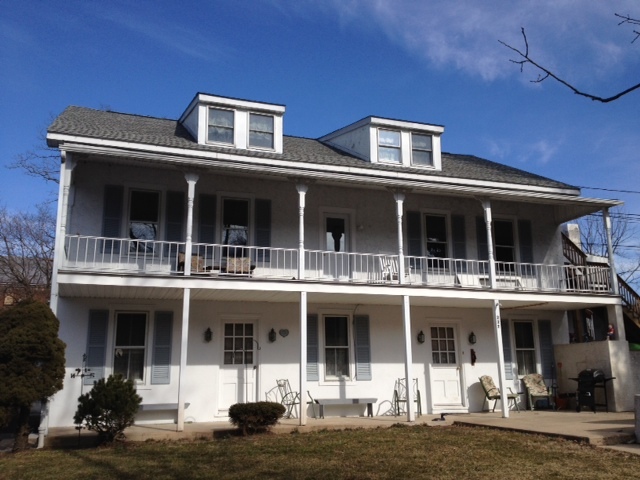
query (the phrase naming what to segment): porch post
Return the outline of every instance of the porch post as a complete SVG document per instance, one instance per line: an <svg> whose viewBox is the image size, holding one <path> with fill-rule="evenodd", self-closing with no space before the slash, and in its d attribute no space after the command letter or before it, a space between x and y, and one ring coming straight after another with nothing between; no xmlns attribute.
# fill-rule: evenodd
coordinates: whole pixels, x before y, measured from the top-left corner
<svg viewBox="0 0 640 480"><path fill-rule="evenodd" d="M404 295L402 299L403 332L404 334L405 360L405 377L406 381L405 385L406 389L407 415L407 422L415 422L415 414L413 386L412 349L411 321L410 314L410 298L408 295Z"/></svg>
<svg viewBox="0 0 640 480"><path fill-rule="evenodd" d="M497 289L496 270L492 234L492 214L490 201L488 200L482 200L487 236L488 261L489 265L489 277L491 289Z"/></svg>
<svg viewBox="0 0 640 480"><path fill-rule="evenodd" d="M306 425L307 421L307 413L306 409L307 395L306 375L307 357L307 292L301 290L300 295L300 357L299 384L300 406L299 425L302 426Z"/></svg>
<svg viewBox="0 0 640 480"><path fill-rule="evenodd" d="M399 283L404 283L405 270L404 261L403 236L403 204L405 197L404 193L397 192L393 195L396 202L397 231L398 243L398 269Z"/></svg>
<svg viewBox="0 0 640 480"><path fill-rule="evenodd" d="M304 242L304 216L306 193L309 187L305 184L299 183L295 185L299 195L298 203L299 201L299 243L298 270L298 279L300 280L304 279L305 271Z"/></svg>
<svg viewBox="0 0 640 480"><path fill-rule="evenodd" d="M506 381L504 357L503 344L502 340L501 319L500 303L497 299L493 299L493 318L495 338L498 355L498 363L499 381L501 396L501 402L503 418L509 418L509 413L508 390L506 387Z"/></svg>
<svg viewBox="0 0 640 480"><path fill-rule="evenodd" d="M188 333L189 327L190 303L190 288L186 288L185 287L183 297L182 323L179 373L178 388L178 404L177 427L177 431L184 431L184 405L185 401L184 394L185 379L184 379L187 362ZM191 263L185 261L185 270L187 263Z"/></svg>
<svg viewBox="0 0 640 480"><path fill-rule="evenodd" d="M603 216L604 229L606 234L608 255L609 264L611 279L612 293L616 295L619 294L618 278L616 269L615 264L613 248L612 242L611 225L611 220L609 210L608 208L603 208L602 212Z"/></svg>
<svg viewBox="0 0 640 480"><path fill-rule="evenodd" d="M179 377L178 384L178 400L177 431L184 431L184 405L185 401L184 396L184 391L185 377L187 362L188 339L190 306L190 289L185 287L183 298L182 323L180 355ZM188 277L191 273L192 241L193 217L193 211L195 192L195 186L199 178L198 174L188 173L184 175L188 185L187 215L185 251L184 275Z"/></svg>

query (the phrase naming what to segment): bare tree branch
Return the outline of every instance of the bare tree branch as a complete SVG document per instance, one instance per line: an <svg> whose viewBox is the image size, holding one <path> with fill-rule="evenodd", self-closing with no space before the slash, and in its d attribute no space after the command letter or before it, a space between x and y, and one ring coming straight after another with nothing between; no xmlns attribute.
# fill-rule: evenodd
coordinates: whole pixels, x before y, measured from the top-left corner
<svg viewBox="0 0 640 480"><path fill-rule="evenodd" d="M22 154L16 155L13 162L6 167L12 169L23 169L27 175L34 177L43 179L48 182L58 183L58 178L60 170L60 155L57 149L46 147L46 139L44 133L39 134L39 146Z"/></svg>
<svg viewBox="0 0 640 480"><path fill-rule="evenodd" d="M623 96L632 92L640 88L640 83L632 86L610 97L603 97L584 92L557 75L536 61L530 56L528 40L526 36L525 29L521 27L521 31L525 46L524 51L510 45L500 40L498 41L503 45L519 55L522 60L509 60L513 63L520 65L520 71L523 72L524 66L530 64L542 72L537 79L530 81L533 83L540 83L549 78L551 78L568 88L576 94L590 99L594 101L598 101L604 103L608 103L616 100ZM640 21L627 16L623 16L615 14L624 20L619 24L625 23L640 24ZM639 36L639 32L633 31Z"/></svg>
<svg viewBox="0 0 640 480"><path fill-rule="evenodd" d="M619 26L628 23L632 25L640 25L640 19L631 18L629 15L621 15L616 13L615 16L624 20L618 23ZM635 36L631 43L634 43L639 37L640 39L640 31L636 30L632 30L635 35Z"/></svg>

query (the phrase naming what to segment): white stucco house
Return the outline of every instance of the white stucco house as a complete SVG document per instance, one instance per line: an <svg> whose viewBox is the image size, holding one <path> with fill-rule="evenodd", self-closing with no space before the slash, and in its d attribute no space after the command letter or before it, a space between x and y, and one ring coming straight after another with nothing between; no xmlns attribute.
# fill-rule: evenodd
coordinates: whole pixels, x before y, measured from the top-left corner
<svg viewBox="0 0 640 480"><path fill-rule="evenodd" d="M277 379L288 379L293 390L304 393L299 422L304 425L311 414L306 391L316 398L345 400L345 405L328 405L325 415L363 415L364 405L348 405L349 399L374 398L373 415L389 414L397 378L417 379L423 413L481 411L484 395L477 378L490 374L501 388L521 392L520 376L534 371L560 383L584 367L599 368L618 379L610 384L610 410L631 410L632 396L622 387L626 373L615 369L628 352L614 265L597 265L576 281L576 270L562 253L561 224L590 213L607 210L621 202L582 197L579 188L476 157L442 152L446 129L440 125L370 116L316 139L284 136L285 106L198 93L177 121L70 106L48 127L47 142L61 151L61 167L56 248L51 306L61 322L60 335L67 345L67 375L63 389L49 402L48 427L72 425L78 396L100 378L116 372L134 380L144 403L137 422L176 422L179 430L187 422L226 421L230 404L273 398ZM558 369L553 350L570 346L570 310L602 309L619 334L593 354L594 343L576 345L587 352L575 362L563 352L563 367ZM416 403L410 397L406 421L415 419ZM71 377L83 366L94 376Z"/></svg>

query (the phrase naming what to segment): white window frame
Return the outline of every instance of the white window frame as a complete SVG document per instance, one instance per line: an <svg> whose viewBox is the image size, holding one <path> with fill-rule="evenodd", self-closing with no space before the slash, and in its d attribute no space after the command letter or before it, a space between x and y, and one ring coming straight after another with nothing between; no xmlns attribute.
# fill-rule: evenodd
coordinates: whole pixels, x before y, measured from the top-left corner
<svg viewBox="0 0 640 480"><path fill-rule="evenodd" d="M528 323L532 324L532 330L534 349L533 347L535 362L535 371L531 373L541 373L542 371L541 358L538 329L538 321L546 319L544 317L540 318L534 318L523 316L512 316L507 319L502 319L510 323L509 340L512 351L512 365L514 378L521 379L524 375L519 375L519 366L516 345L515 323Z"/></svg>
<svg viewBox="0 0 640 480"><path fill-rule="evenodd" d="M319 330L319 354L318 356L320 375L319 385L334 385L337 383L356 384L355 373L356 366L355 361L355 356L353 324L353 317L351 313L339 310L333 311L328 310L323 312L319 312L320 321ZM326 346L325 327L325 321L326 317L346 317L348 338L348 354L349 376L328 376L326 366L326 348L331 348Z"/></svg>
<svg viewBox="0 0 640 480"><path fill-rule="evenodd" d="M115 359L119 349L125 349L130 350L143 348L142 379L133 380L136 385L147 385L148 374L150 343L150 324L151 312L147 311L125 309L127 310L116 310L114 313L113 340L111 349L112 373L116 375L115 366ZM119 317L122 314L126 314L145 315L145 331L144 338L145 342L143 346L137 345L133 346L129 345L125 346L119 346L117 343L117 336Z"/></svg>
<svg viewBox="0 0 640 480"><path fill-rule="evenodd" d="M248 112L247 135L247 148L250 149L272 151L275 149L275 138L276 120L274 115L264 113L254 112ZM251 120L253 115L258 116L267 117L271 118L272 122L272 130L270 131L257 130L251 128ZM252 145L251 140L251 132L265 133L269 133L271 136L271 146L267 147L258 145Z"/></svg>
<svg viewBox="0 0 640 480"><path fill-rule="evenodd" d="M435 161L434 158L434 135L424 132L410 132L411 150L411 165L414 166L424 168L434 168ZM431 149L419 148L415 147L413 141L414 135L422 136L426 137L430 137L431 141ZM429 152L431 155L431 164L415 163L414 161L414 151Z"/></svg>
<svg viewBox="0 0 640 480"><path fill-rule="evenodd" d="M155 223L155 238L149 241L157 242L161 240L163 231L162 227L164 222L163 213L163 191L144 188L128 187L128 192L126 210L126 226L127 230L125 236L131 240L138 240L143 241L146 239L138 238L131 238L131 230L132 224L131 213L131 209L133 205L133 196L134 192L152 193L157 194L158 200L158 204L157 219ZM137 222L140 223L154 223L152 222Z"/></svg>
<svg viewBox="0 0 640 480"><path fill-rule="evenodd" d="M433 368L444 368L461 365L461 352L459 342L459 336L458 327L456 324L444 323L433 323L429 325L428 335L430 356L429 362ZM456 356L455 363L436 363L433 357L435 352L431 342L434 340L431 329L435 329L441 328L450 329L453 331L454 352ZM450 353L449 348L445 352ZM437 340L441 340L439 336ZM437 352L441 352L438 348Z"/></svg>
<svg viewBox="0 0 640 480"><path fill-rule="evenodd" d="M219 237L220 244L224 245L225 228L224 225L224 204L225 200L246 201L248 205L248 215L247 238L247 246L254 246L253 232L254 218L254 203L255 198L253 196L241 195L230 193L220 192L217 199L217 218Z"/></svg>
<svg viewBox="0 0 640 480"><path fill-rule="evenodd" d="M378 162L383 163L394 165L403 165L402 131L389 128L377 128L377 154ZM384 145L380 143L381 132L387 132L397 134L398 138L398 146L392 145ZM390 149L397 150L398 154L398 161L393 161L382 159L380 153L382 148L392 150Z"/></svg>
<svg viewBox="0 0 640 480"><path fill-rule="evenodd" d="M498 262L504 262L504 260L498 260L497 255L497 246L498 248L496 233L496 222L510 222L512 226L513 240L514 243L513 248L513 253L514 257L513 262L518 264L520 261L519 243L518 228L518 223L516 217L506 216L493 217L492 226L494 257ZM505 247L504 244L500 246Z"/></svg>
<svg viewBox="0 0 640 480"><path fill-rule="evenodd" d="M234 146L236 142L235 143L237 124L237 111L234 109L222 108L218 106L209 106L206 111L206 122L205 126L206 128L206 143L211 144L223 145L228 146ZM215 126L231 130L232 141L228 142L213 140L209 139L209 128L211 125L209 119L209 112L213 110L232 112L233 114L233 126L229 127L216 125Z"/></svg>

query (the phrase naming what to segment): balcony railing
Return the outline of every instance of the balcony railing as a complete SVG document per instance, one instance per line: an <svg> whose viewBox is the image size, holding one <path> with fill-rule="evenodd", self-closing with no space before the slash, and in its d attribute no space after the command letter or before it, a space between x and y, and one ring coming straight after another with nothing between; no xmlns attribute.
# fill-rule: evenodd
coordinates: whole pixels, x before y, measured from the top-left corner
<svg viewBox="0 0 640 480"><path fill-rule="evenodd" d="M298 267L299 249L239 246L193 243L190 264L191 275L205 277L297 280L363 284L404 285L489 289L491 285L489 261L476 260L404 256L402 279L398 255L304 250L304 271L299 279ZM66 236L65 257L61 267L66 270L141 275L183 275L186 264L184 242L149 241L82 236ZM587 266L536 264L508 262L496 262L496 288L503 290L550 292L607 293L611 291L609 267L599 265Z"/></svg>

